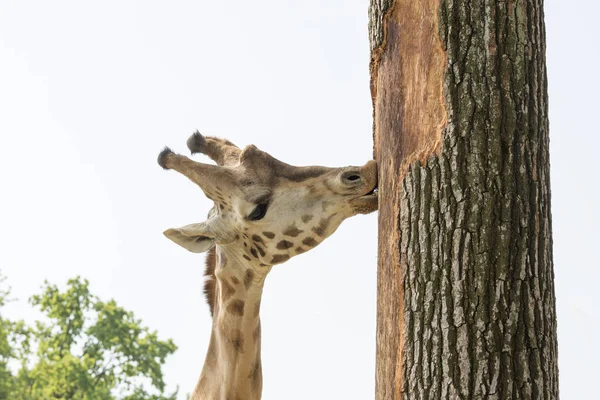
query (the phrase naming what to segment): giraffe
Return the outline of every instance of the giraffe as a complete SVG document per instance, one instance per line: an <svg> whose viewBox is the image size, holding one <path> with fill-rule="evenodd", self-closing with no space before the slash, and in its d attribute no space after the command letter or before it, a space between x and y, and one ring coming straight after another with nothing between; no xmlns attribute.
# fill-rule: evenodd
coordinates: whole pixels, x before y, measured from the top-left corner
<svg viewBox="0 0 600 400"><path fill-rule="evenodd" d="M158 162L161 167L177 171L198 185L207 197L214 202L206 221L166 230L165 236L191 252L207 252L204 290L213 320L209 346L201 373L191 398L195 400L260 400L262 389L260 308L264 280L274 266L315 247L335 231L344 219L355 215L373 212L378 208L376 163L373 159L361 167L332 168L319 166L299 167L289 165L280 161L253 145L241 149L227 140L205 136L196 131L186 142L192 154L203 153L213 160L217 165L196 162L185 156L174 153L167 147L159 154Z"/></svg>

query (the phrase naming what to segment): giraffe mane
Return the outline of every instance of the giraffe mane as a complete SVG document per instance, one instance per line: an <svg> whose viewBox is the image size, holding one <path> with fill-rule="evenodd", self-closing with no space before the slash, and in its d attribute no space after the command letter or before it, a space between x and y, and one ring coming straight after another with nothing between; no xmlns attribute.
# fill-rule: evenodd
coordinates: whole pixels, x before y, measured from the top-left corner
<svg viewBox="0 0 600 400"><path fill-rule="evenodd" d="M216 287L215 269L216 265L216 246L213 246L207 253L205 261L205 268L204 275L205 279L204 284L204 291L205 297L210 309L211 317L213 316L214 306L215 303Z"/></svg>

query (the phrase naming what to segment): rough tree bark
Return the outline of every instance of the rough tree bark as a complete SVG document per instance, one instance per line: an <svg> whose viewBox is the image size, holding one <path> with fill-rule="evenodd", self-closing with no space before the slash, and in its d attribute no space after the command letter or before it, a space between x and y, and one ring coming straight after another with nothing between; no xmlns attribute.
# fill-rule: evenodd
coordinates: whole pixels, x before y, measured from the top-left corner
<svg viewBox="0 0 600 400"><path fill-rule="evenodd" d="M543 0L370 0L371 86L373 99L375 155L379 166L380 184L376 399L558 399L557 345L550 205L549 155Z"/></svg>

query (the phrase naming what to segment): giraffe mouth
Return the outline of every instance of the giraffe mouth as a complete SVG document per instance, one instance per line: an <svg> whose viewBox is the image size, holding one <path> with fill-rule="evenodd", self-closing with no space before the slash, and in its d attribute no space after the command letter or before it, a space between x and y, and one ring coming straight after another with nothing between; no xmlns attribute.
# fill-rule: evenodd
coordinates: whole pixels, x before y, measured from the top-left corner
<svg viewBox="0 0 600 400"><path fill-rule="evenodd" d="M364 195L365 196L378 196L378 188L376 185L371 191Z"/></svg>
<svg viewBox="0 0 600 400"><path fill-rule="evenodd" d="M370 191L350 201L354 207L355 213L366 214L376 211L378 208L379 199L378 194L378 187L376 184Z"/></svg>
<svg viewBox="0 0 600 400"><path fill-rule="evenodd" d="M375 183L374 187L368 192L359 197L362 198L367 198L375 196L376 198L378 195L378 187L377 183Z"/></svg>
<svg viewBox="0 0 600 400"><path fill-rule="evenodd" d="M370 191L362 195L357 197L356 200L361 201L368 201L366 202L375 201L378 197L378 187L376 184Z"/></svg>

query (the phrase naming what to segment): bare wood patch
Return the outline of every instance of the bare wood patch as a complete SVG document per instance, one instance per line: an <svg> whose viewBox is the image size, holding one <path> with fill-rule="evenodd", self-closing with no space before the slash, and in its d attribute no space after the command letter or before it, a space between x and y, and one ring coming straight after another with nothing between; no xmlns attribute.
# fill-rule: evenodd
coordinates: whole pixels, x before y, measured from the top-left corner
<svg viewBox="0 0 600 400"><path fill-rule="evenodd" d="M385 22L385 48L373 51L380 56L373 56L372 73L372 92L374 108L375 144L376 153L389 148L391 158L400 159L403 167L417 160L424 162L431 155L440 151L441 133L447 121L446 107L443 92L444 75L446 71L446 55L438 33L438 16L439 0L426 0L419 2L407 0L396 0Z"/></svg>
<svg viewBox="0 0 600 400"><path fill-rule="evenodd" d="M401 399L401 389L404 384L402 357L404 330L402 314L404 310L402 281L406 270L405 262L400 259L398 219L400 212L401 183L408 166L415 161L425 162L430 156L440 154L442 131L447 122L447 114L443 88L447 59L438 31L438 16L439 0L425 0L417 2L409 0L396 0L386 10L383 20L383 43L371 51L371 89L374 111L374 133L375 155L378 164L379 176L379 229L377 347L376 399ZM398 364L392 365L383 359L395 353Z"/></svg>

